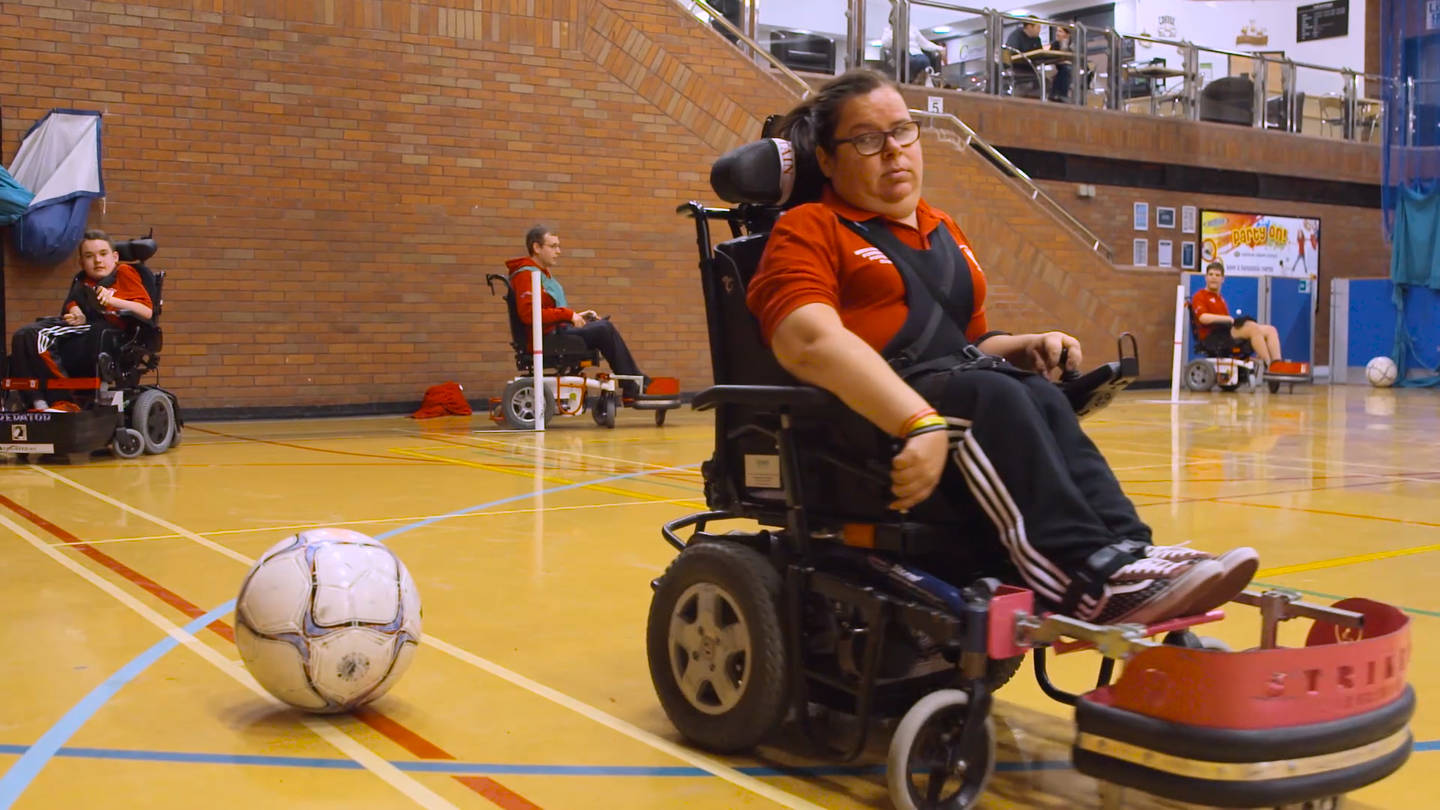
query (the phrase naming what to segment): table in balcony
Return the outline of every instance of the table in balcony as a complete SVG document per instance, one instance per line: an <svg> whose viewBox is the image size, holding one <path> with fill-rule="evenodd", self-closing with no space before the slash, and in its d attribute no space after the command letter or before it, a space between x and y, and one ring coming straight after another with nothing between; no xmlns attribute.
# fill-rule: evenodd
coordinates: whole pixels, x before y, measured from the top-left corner
<svg viewBox="0 0 1440 810"><path fill-rule="evenodd" d="M1013 67L1016 62L1024 62L1032 68L1037 78L1041 100L1046 100L1046 67L1073 60L1075 55L1071 52L1046 48L1041 48L1023 52L1007 52L1009 56L1008 63Z"/></svg>
<svg viewBox="0 0 1440 810"><path fill-rule="evenodd" d="M1124 65L1123 70L1127 75L1151 80L1151 92L1148 99L1149 110L1150 116L1158 116L1159 102L1166 101L1172 102L1183 99L1184 89L1158 94L1154 92L1154 81L1185 76L1185 71L1179 68L1171 67L1156 63Z"/></svg>

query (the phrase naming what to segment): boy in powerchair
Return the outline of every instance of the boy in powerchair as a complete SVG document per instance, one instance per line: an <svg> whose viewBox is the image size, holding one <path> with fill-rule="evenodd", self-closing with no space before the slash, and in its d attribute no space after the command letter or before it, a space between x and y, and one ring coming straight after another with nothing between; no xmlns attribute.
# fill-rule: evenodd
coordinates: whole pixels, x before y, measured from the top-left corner
<svg viewBox="0 0 1440 810"><path fill-rule="evenodd" d="M153 316L153 303L137 271L128 264L120 264L112 239L101 230L86 230L77 251L81 271L72 282L59 317L46 317L19 329L13 336L9 375L13 377L27 377L43 380L60 377L83 376L92 372L99 354L101 334L108 328L123 329L125 313L146 319ZM21 392L31 410L74 411L79 407L68 401L48 402L39 392Z"/></svg>
<svg viewBox="0 0 1440 810"><path fill-rule="evenodd" d="M827 389L876 426L904 442L891 467L893 509L904 511L933 496L977 505L985 517L968 543L1035 592L1042 606L1097 623L1151 623L1214 609L1242 591L1258 569L1258 554L1246 547L1217 556L1184 545L1158 545L1050 376L1082 362L1080 344L1066 333L1011 334L990 330L984 306L987 282L965 237L951 218L922 199L923 159L918 130L896 83L871 71L856 70L831 81L784 117L778 132L794 144L798 187L809 178L824 179L821 200L797 206L780 215L746 295L779 364L800 380Z"/></svg>

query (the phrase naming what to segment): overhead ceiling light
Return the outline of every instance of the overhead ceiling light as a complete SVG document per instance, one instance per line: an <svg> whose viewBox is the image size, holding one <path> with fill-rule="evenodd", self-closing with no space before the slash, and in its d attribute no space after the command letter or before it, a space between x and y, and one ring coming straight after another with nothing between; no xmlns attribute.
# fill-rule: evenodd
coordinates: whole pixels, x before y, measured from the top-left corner
<svg viewBox="0 0 1440 810"><path fill-rule="evenodd" d="M1032 14L1031 10L1027 8L1018 8L1012 10L1006 13L1013 15L1018 16L1028 15Z"/></svg>
<svg viewBox="0 0 1440 810"><path fill-rule="evenodd" d="M943 34L948 33L952 30L950 26L942 25L940 26L936 26L931 29L934 33L939 34Z"/></svg>
<svg viewBox="0 0 1440 810"><path fill-rule="evenodd" d="M884 44L883 40L879 39L875 39L868 42L869 46L883 46Z"/></svg>

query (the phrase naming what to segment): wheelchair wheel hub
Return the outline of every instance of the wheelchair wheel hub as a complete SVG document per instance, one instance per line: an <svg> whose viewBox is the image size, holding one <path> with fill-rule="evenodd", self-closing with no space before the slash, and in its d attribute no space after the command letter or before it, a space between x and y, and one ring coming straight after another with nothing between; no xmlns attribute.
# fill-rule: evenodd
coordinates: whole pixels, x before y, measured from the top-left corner
<svg viewBox="0 0 1440 810"><path fill-rule="evenodd" d="M743 696L748 679L751 650L749 629L732 596L713 583L697 583L686 590L676 603L670 623L671 661L676 682L692 706L708 714L722 714L733 709Z"/></svg>

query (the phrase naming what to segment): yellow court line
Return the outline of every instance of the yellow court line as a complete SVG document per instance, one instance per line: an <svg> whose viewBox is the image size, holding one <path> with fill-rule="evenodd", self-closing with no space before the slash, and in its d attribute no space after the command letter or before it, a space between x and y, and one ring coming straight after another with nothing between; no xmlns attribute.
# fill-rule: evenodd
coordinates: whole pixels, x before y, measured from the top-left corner
<svg viewBox="0 0 1440 810"><path fill-rule="evenodd" d="M257 683L239 662L234 661L187 633L183 629L114 584L59 551L1 513L0 525L5 527L41 552L117 600L184 646L271 704L282 705ZM332 721L309 715L301 715L299 719L304 726L338 750L421 806L428 808L450 808L454 810L455 806L340 730Z"/></svg>
<svg viewBox="0 0 1440 810"><path fill-rule="evenodd" d="M674 501L666 498L600 484L587 484L574 480L552 475L540 475L541 480L554 484L565 485L580 484L582 489L589 489L609 494L655 502L673 502L701 509L707 508L705 504L695 501ZM445 457L402 448L390 448L392 452L500 473L532 479L536 476L533 472L513 469L468 460Z"/></svg>
<svg viewBox="0 0 1440 810"><path fill-rule="evenodd" d="M524 676L430 634L422 636L423 643L563 707L567 708L650 747L701 769L737 787L794 810L824 810L821 807L698 752L673 743L568 695ZM175 531L213 550L222 550L229 556L251 565L253 561L171 522L109 497L58 474L30 465L57 480L118 507L127 512ZM133 601L131 597L37 538L30 541L45 553L79 569L82 575ZM360 761L367 767L393 766L336 729L335 734L343 740L326 739L339 747L343 741L352 747L340 749L353 757L367 755L371 760ZM250 677L238 662L228 662L233 669L225 671L238 679ZM204 649L208 661L211 655L226 661L220 654L192 637L186 636L192 644ZM0 524L8 525L18 532L26 531L0 515ZM320 722L302 718L307 726L323 727ZM149 608L135 600L137 607L154 614ZM251 680L252 689L262 689ZM181 628L175 626L175 631L183 636ZM454 807L446 803L432 806ZM426 790L417 782L415 788Z"/></svg>
<svg viewBox="0 0 1440 810"><path fill-rule="evenodd" d="M1255 578L1266 578L1288 574L1339 567L1361 563L1426 553L1440 550L1440 544L1431 544L1404 549L1377 552L1334 558L1306 563L1263 569L1256 573Z"/></svg>

